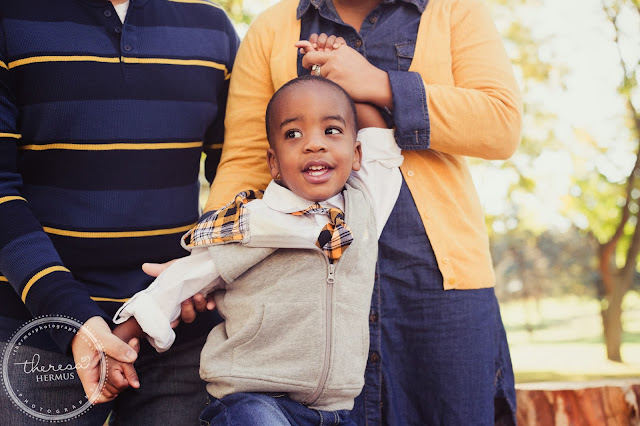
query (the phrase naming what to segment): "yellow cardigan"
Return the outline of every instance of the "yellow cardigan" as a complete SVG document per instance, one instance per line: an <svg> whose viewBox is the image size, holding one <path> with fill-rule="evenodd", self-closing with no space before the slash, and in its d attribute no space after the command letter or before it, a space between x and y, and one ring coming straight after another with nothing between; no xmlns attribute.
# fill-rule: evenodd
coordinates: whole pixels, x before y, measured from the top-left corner
<svg viewBox="0 0 640 426"><path fill-rule="evenodd" d="M444 289L473 289L491 287L495 282L483 212L464 156L492 159L505 159L512 155L520 141L522 108L518 87L513 75L511 65L489 12L482 0L431 0L424 11L419 28L414 59L409 70L418 72L422 76L426 92L430 126L430 149L413 151L403 150L404 160L401 170L414 199L433 247L444 281ZM267 142L264 124L264 115L267 103L276 89L297 76L297 53L294 44L300 37L300 22L296 18L297 0L282 0L264 12L253 22L240 47L233 70L225 125L226 133L222 157L205 211L223 206L241 190L265 188L270 179L266 159Z"/></svg>

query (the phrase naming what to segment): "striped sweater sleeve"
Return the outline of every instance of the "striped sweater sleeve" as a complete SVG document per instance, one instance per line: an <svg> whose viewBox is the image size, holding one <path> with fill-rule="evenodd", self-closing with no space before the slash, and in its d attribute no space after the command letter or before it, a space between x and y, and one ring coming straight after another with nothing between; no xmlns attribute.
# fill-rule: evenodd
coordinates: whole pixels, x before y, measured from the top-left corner
<svg viewBox="0 0 640 426"><path fill-rule="evenodd" d="M33 316L52 315L65 315L83 323L92 316L106 316L90 297L86 287L75 280L70 272L63 264L51 241L30 209L28 201L21 193L22 179L17 168L17 144L21 137L17 129L18 110L15 100L15 90L9 71L2 31L0 35L0 239L0 285L11 285ZM66 350L72 337L67 333L54 334L53 337L62 350Z"/></svg>

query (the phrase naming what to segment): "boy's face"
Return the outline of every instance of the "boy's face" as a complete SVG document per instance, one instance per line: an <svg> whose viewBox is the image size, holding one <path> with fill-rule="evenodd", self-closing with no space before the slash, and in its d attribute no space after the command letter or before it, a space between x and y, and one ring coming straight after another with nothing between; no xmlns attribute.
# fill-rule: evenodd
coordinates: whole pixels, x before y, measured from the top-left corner
<svg viewBox="0 0 640 426"><path fill-rule="evenodd" d="M361 143L355 140L355 124L351 108L344 96L336 89L312 82L305 82L291 87L276 100L270 120L271 136L271 148L266 152L272 178L276 178L280 174L281 183L297 195L311 201L323 201L341 192L351 171L360 169L361 161Z"/></svg>

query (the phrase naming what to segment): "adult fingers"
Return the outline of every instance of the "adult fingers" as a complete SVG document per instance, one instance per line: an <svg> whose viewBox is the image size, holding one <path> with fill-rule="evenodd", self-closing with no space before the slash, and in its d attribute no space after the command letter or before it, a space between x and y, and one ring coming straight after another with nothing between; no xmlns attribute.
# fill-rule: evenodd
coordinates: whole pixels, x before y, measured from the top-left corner
<svg viewBox="0 0 640 426"><path fill-rule="evenodd" d="M193 298L189 298L181 303L181 315L182 321L187 322L185 323L190 323L194 321L196 317L196 313L193 302Z"/></svg>
<svg viewBox="0 0 640 426"><path fill-rule="evenodd" d="M155 277L159 276L161 272L163 272L166 268L178 259L176 259L160 264L156 263L144 263L142 266L142 270L148 275Z"/></svg>
<svg viewBox="0 0 640 426"><path fill-rule="evenodd" d="M106 333L98 337L99 341L102 343L103 349L106 354L119 361L127 363L131 363L135 361L137 357L137 352L130 346L111 333L107 334Z"/></svg>
<svg viewBox="0 0 640 426"><path fill-rule="evenodd" d="M320 65L324 65L334 54L334 52L315 51L305 54L302 58L302 66L307 69L309 69L315 64Z"/></svg>
<svg viewBox="0 0 640 426"><path fill-rule="evenodd" d="M206 310L207 306L207 301L204 295L200 293L196 293L193 297L194 305L197 312L203 312Z"/></svg>
<svg viewBox="0 0 640 426"><path fill-rule="evenodd" d="M345 39L342 37L337 37L333 45L334 49L336 49L343 45L345 45L347 44Z"/></svg>
<svg viewBox="0 0 640 426"><path fill-rule="evenodd" d="M295 45L303 55L307 53L315 50L309 41L305 40L299 40Z"/></svg>
<svg viewBox="0 0 640 426"><path fill-rule="evenodd" d="M207 301L206 306L207 310L211 311L211 310L215 309L215 305L216 306L213 293L209 293L206 298Z"/></svg>
<svg viewBox="0 0 640 426"><path fill-rule="evenodd" d="M138 353L140 352L140 342L139 338L135 337L132 337L127 343L130 347Z"/></svg>

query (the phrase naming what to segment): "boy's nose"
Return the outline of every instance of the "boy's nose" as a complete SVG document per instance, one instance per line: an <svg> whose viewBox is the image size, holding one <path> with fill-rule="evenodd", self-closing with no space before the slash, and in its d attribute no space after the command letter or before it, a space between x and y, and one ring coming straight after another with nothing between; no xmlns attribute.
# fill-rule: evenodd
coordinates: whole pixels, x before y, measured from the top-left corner
<svg viewBox="0 0 640 426"><path fill-rule="evenodd" d="M327 146L325 140L319 135L312 135L308 140L305 146L305 151L310 151L314 152L319 151L323 151L327 149Z"/></svg>

